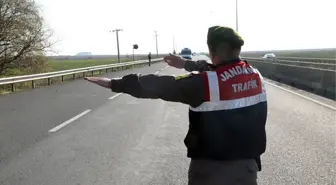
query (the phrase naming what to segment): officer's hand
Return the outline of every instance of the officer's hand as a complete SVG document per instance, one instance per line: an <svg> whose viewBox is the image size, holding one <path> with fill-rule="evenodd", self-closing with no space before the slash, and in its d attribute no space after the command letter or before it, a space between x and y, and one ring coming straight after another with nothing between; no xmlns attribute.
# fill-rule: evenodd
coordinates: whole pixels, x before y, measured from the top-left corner
<svg viewBox="0 0 336 185"><path fill-rule="evenodd" d="M185 67L184 66L186 62L187 61L180 56L172 54L169 54L169 56L165 56L164 59L165 62L170 66L181 69Z"/></svg>
<svg viewBox="0 0 336 185"><path fill-rule="evenodd" d="M88 81L103 87L111 89L111 79L103 77L85 77L84 79Z"/></svg>

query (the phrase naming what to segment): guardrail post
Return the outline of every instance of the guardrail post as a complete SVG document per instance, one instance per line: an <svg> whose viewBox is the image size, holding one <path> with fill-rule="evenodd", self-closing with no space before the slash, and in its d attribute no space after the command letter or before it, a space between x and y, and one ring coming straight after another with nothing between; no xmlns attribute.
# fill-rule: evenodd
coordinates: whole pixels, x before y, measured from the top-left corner
<svg viewBox="0 0 336 185"><path fill-rule="evenodd" d="M64 76L61 76L61 80L63 83L64 79Z"/></svg>
<svg viewBox="0 0 336 185"><path fill-rule="evenodd" d="M33 79L32 81L32 87L34 90L35 87L35 83Z"/></svg>
<svg viewBox="0 0 336 185"><path fill-rule="evenodd" d="M51 85L51 80L52 79L48 78L48 85Z"/></svg>
<svg viewBox="0 0 336 185"><path fill-rule="evenodd" d="M12 92L15 92L15 84L13 84L15 83L11 84L11 88Z"/></svg>
<svg viewBox="0 0 336 185"><path fill-rule="evenodd" d="M73 80L75 80L75 74L73 74Z"/></svg>
<svg viewBox="0 0 336 185"><path fill-rule="evenodd" d="M92 76L94 76L94 71L90 72L92 73Z"/></svg>
<svg viewBox="0 0 336 185"><path fill-rule="evenodd" d="M83 72L83 77L85 77L85 72Z"/></svg>
<svg viewBox="0 0 336 185"><path fill-rule="evenodd" d="M324 87L325 83L324 84L325 73L323 73L320 79L320 83L321 87ZM324 89L323 92L324 97L327 93L327 89Z"/></svg>

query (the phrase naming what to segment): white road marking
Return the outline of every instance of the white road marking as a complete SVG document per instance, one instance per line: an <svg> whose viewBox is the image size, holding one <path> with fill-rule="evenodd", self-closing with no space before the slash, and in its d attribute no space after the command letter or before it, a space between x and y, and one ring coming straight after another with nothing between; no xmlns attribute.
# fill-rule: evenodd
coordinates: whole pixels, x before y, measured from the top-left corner
<svg viewBox="0 0 336 185"><path fill-rule="evenodd" d="M141 140L136 147L140 147L141 146L144 139L144 135L143 135Z"/></svg>
<svg viewBox="0 0 336 185"><path fill-rule="evenodd" d="M296 95L308 100L323 106L333 110L336 111L336 107L334 107L330 105L326 104L314 99L308 97L295 92L285 88L277 85L270 82L264 81L265 82L268 84L281 89L285 91L289 92Z"/></svg>
<svg viewBox="0 0 336 185"><path fill-rule="evenodd" d="M109 98L111 100L117 97L123 93L119 93Z"/></svg>
<svg viewBox="0 0 336 185"><path fill-rule="evenodd" d="M155 74L158 74L159 72L164 70L165 68L170 67L168 65L163 68L155 72Z"/></svg>
<svg viewBox="0 0 336 185"><path fill-rule="evenodd" d="M66 121L50 130L48 131L51 132L55 132L64 127L70 123L74 121L83 116L91 111L91 109L89 109L85 111Z"/></svg>

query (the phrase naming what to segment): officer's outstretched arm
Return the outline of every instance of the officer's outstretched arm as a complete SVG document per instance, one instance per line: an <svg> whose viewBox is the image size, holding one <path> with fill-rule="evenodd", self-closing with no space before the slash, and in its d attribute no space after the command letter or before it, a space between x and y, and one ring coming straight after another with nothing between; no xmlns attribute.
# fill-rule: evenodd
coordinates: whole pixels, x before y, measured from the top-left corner
<svg viewBox="0 0 336 185"><path fill-rule="evenodd" d="M210 65L211 64L208 64L205 60L193 61L187 60L185 63L184 68L185 70L190 72L195 71L201 72L206 71L207 71L211 70Z"/></svg>
<svg viewBox="0 0 336 185"><path fill-rule="evenodd" d="M189 74L175 77L173 76L160 76L152 74L146 75L134 74L127 75L120 79L111 79L111 91L119 93L126 93L132 96L139 98L158 99L162 99L167 101L184 103L195 107L203 103L204 96L203 79L200 74Z"/></svg>

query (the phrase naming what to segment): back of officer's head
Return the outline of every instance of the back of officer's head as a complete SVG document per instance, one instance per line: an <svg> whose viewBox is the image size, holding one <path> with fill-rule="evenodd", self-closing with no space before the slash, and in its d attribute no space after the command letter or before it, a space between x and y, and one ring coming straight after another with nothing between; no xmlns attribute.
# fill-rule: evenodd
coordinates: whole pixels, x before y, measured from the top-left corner
<svg viewBox="0 0 336 185"><path fill-rule="evenodd" d="M234 30L232 28L220 26L213 26L208 29L207 42L211 59L214 64L217 64L223 61L231 60L236 59L238 58L241 50L241 48L244 44L244 41L240 35Z"/></svg>

